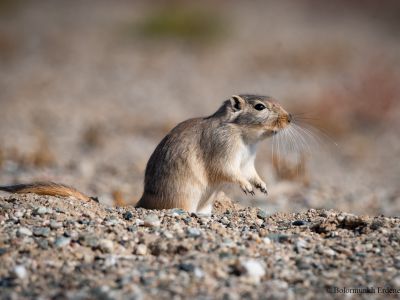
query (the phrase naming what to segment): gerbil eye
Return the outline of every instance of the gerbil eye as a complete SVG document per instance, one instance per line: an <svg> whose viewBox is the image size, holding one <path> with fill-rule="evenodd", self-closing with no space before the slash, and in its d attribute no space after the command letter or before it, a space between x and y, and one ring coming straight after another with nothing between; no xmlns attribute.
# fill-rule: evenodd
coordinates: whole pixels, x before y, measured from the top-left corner
<svg viewBox="0 0 400 300"><path fill-rule="evenodd" d="M254 107L255 109L260 111L266 108L265 105L261 104L256 104Z"/></svg>

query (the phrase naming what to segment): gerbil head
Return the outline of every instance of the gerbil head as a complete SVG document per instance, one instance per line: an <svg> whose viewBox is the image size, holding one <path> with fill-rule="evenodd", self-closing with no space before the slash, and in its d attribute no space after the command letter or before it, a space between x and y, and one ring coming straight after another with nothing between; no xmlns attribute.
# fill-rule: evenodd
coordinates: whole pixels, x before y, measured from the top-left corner
<svg viewBox="0 0 400 300"><path fill-rule="evenodd" d="M239 125L244 135L248 138L254 140L259 140L275 134L290 124L292 120L292 116L287 112L272 98L267 96L251 95L234 95L223 104L227 106L227 111L230 115L229 122Z"/></svg>

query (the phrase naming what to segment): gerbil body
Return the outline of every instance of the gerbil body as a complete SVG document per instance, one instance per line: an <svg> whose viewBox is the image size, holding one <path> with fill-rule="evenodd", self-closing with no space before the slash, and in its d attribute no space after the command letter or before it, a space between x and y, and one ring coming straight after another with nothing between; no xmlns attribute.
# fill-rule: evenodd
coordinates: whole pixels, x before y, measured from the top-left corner
<svg viewBox="0 0 400 300"><path fill-rule="evenodd" d="M225 101L218 111L209 117L192 119L183 122L176 126L159 144L150 158L146 168L144 192L137 206L152 209L162 209L179 207L191 212L211 213L213 197L223 183L231 183L238 184L244 192L254 194L254 187L267 194L266 185L257 173L254 165L258 142L274 134L290 122L291 116L268 97L248 95L240 96L234 96L229 100Z"/></svg>
<svg viewBox="0 0 400 300"><path fill-rule="evenodd" d="M268 137L275 134L290 123L292 117L284 109L269 97L252 95L241 95L232 97L224 102L220 108L212 115L208 117L191 119L178 124L158 145L148 161L145 174L144 187L144 192L136 207L151 209L158 209L181 208L191 212L196 212L210 214L215 193L219 191L222 184L227 183L238 184L245 193L254 194L254 187L267 194L266 185L257 173L254 165L258 143ZM81 200L91 199L72 188L52 183L31 184L0 187L0 190L19 193L36 193L49 195L74 196Z"/></svg>

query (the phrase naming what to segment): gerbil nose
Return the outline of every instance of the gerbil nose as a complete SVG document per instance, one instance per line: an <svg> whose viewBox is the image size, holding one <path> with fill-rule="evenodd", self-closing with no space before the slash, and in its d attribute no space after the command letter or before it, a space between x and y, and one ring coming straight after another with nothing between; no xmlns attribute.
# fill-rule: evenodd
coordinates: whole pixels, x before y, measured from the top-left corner
<svg viewBox="0 0 400 300"><path fill-rule="evenodd" d="M293 115L289 113L288 116L288 122L290 123L291 122L293 117L291 116Z"/></svg>

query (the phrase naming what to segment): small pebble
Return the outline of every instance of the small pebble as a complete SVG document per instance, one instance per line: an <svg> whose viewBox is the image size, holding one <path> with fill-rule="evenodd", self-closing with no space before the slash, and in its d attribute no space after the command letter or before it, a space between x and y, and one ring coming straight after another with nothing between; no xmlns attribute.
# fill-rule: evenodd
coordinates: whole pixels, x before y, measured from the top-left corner
<svg viewBox="0 0 400 300"><path fill-rule="evenodd" d="M38 236L44 237L48 237L50 233L50 228L46 227L34 227L33 230L33 235Z"/></svg>
<svg viewBox="0 0 400 300"><path fill-rule="evenodd" d="M257 219L256 221L255 219L255 223L259 226L260 226L264 223L263 219Z"/></svg>
<svg viewBox="0 0 400 300"><path fill-rule="evenodd" d="M101 239L99 242L99 247L101 251L105 253L109 253L113 252L114 248L114 244L111 240L105 239Z"/></svg>
<svg viewBox="0 0 400 300"><path fill-rule="evenodd" d="M307 247L307 242L303 239L300 238L296 240L295 245L295 246L298 251Z"/></svg>
<svg viewBox="0 0 400 300"><path fill-rule="evenodd" d="M263 240L263 242L267 245L271 244L272 242L270 238L268 237L264 237Z"/></svg>
<svg viewBox="0 0 400 300"><path fill-rule="evenodd" d="M66 213L66 209L61 207L57 207L56 209L55 207L55 211L58 213L62 213L65 214Z"/></svg>
<svg viewBox="0 0 400 300"><path fill-rule="evenodd" d="M321 252L324 254L328 256L332 256L336 255L336 252L330 248L326 248L328 249L325 249Z"/></svg>
<svg viewBox="0 0 400 300"><path fill-rule="evenodd" d="M133 217L133 215L131 211L127 211L123 214L123 218L126 220L131 220Z"/></svg>
<svg viewBox="0 0 400 300"><path fill-rule="evenodd" d="M49 248L49 241L46 239L36 238L38 239L35 239L36 244L41 248L41 249L46 250Z"/></svg>
<svg viewBox="0 0 400 300"><path fill-rule="evenodd" d="M32 234L33 234L31 230L25 227L20 227L17 232L17 235L20 236L32 236Z"/></svg>
<svg viewBox="0 0 400 300"><path fill-rule="evenodd" d="M120 223L120 222L116 217L112 216L108 217L104 219L104 224L107 226L114 226Z"/></svg>
<svg viewBox="0 0 400 300"><path fill-rule="evenodd" d="M58 248L61 248L66 246L70 244L71 240L71 238L60 236L62 237L58 237L55 242L55 246Z"/></svg>
<svg viewBox="0 0 400 300"><path fill-rule="evenodd" d="M77 241L79 238L79 233L76 231L65 231L64 234L66 237L70 237L72 241Z"/></svg>
<svg viewBox="0 0 400 300"><path fill-rule="evenodd" d="M308 222L306 221L301 220L297 220L293 222L292 221L292 225L297 226L303 226L308 224Z"/></svg>
<svg viewBox="0 0 400 300"><path fill-rule="evenodd" d="M136 253L138 255L146 255L147 253L147 249L146 245L142 244L139 244L136 248L135 254Z"/></svg>
<svg viewBox="0 0 400 300"><path fill-rule="evenodd" d="M203 278L205 275L203 270L197 267L196 266L193 272L195 277L199 278Z"/></svg>
<svg viewBox="0 0 400 300"><path fill-rule="evenodd" d="M281 243L285 242L289 240L289 236L285 234L273 233L272 233L268 235L268 239L269 237L272 241Z"/></svg>
<svg viewBox="0 0 400 300"><path fill-rule="evenodd" d="M161 223L157 215L155 214L150 214L146 216L145 216L143 225L146 227L158 227L162 224Z"/></svg>
<svg viewBox="0 0 400 300"><path fill-rule="evenodd" d="M24 211L20 210L16 210L18 211L15 211L14 216L17 218L22 218L24 215Z"/></svg>
<svg viewBox="0 0 400 300"><path fill-rule="evenodd" d="M187 272L193 272L195 270L195 266L193 264L187 263L182 263L178 265L178 267L179 269L184 271Z"/></svg>
<svg viewBox="0 0 400 300"><path fill-rule="evenodd" d="M60 222L54 221L56 220L51 220L50 223L50 228L53 229L58 229L63 227L63 224Z"/></svg>
<svg viewBox="0 0 400 300"><path fill-rule="evenodd" d="M257 260L251 259L250 259L242 262L241 261L241 265L245 270L247 275L254 280L254 282L258 283L262 277L266 274L264 266Z"/></svg>
<svg viewBox="0 0 400 300"><path fill-rule="evenodd" d="M395 277L391 280L391 282L392 286L397 289L400 289L400 275L399 275Z"/></svg>
<svg viewBox="0 0 400 300"><path fill-rule="evenodd" d="M172 239L173 238L173 234L169 231L164 231L163 234L167 239Z"/></svg>
<svg viewBox="0 0 400 300"><path fill-rule="evenodd" d="M20 279L25 279L27 277L28 273L25 267L26 266L20 265L18 265L14 267L13 272L16 277Z"/></svg>
<svg viewBox="0 0 400 300"><path fill-rule="evenodd" d="M173 217L184 215L188 213L185 210L176 208L177 209L172 209L169 214L171 216L175 216Z"/></svg>
<svg viewBox="0 0 400 300"><path fill-rule="evenodd" d="M79 241L81 245L89 247L98 247L99 245L99 240L95 235L91 234L86 234L79 237Z"/></svg>
<svg viewBox="0 0 400 300"><path fill-rule="evenodd" d="M265 219L267 217L267 213L263 210L259 209L257 211L257 217L261 219Z"/></svg>
<svg viewBox="0 0 400 300"><path fill-rule="evenodd" d="M35 215L43 215L47 213L48 213L48 209L46 207L40 206L42 207L39 207L35 209L33 210L35 211L33 211Z"/></svg>
<svg viewBox="0 0 400 300"><path fill-rule="evenodd" d="M230 223L229 219L226 217L222 217L224 218L221 218L220 222L225 225L229 225Z"/></svg>
<svg viewBox="0 0 400 300"><path fill-rule="evenodd" d="M300 258L296 259L296 265L299 270L307 270L311 268L312 267L311 262L312 260L308 258Z"/></svg>
<svg viewBox="0 0 400 300"><path fill-rule="evenodd" d="M129 225L127 228L127 229L129 232L133 232L137 231L137 228L139 228L135 225Z"/></svg>
<svg viewBox="0 0 400 300"><path fill-rule="evenodd" d="M190 227L187 229L187 233L189 237L197 237L201 236L201 231L197 228Z"/></svg>

